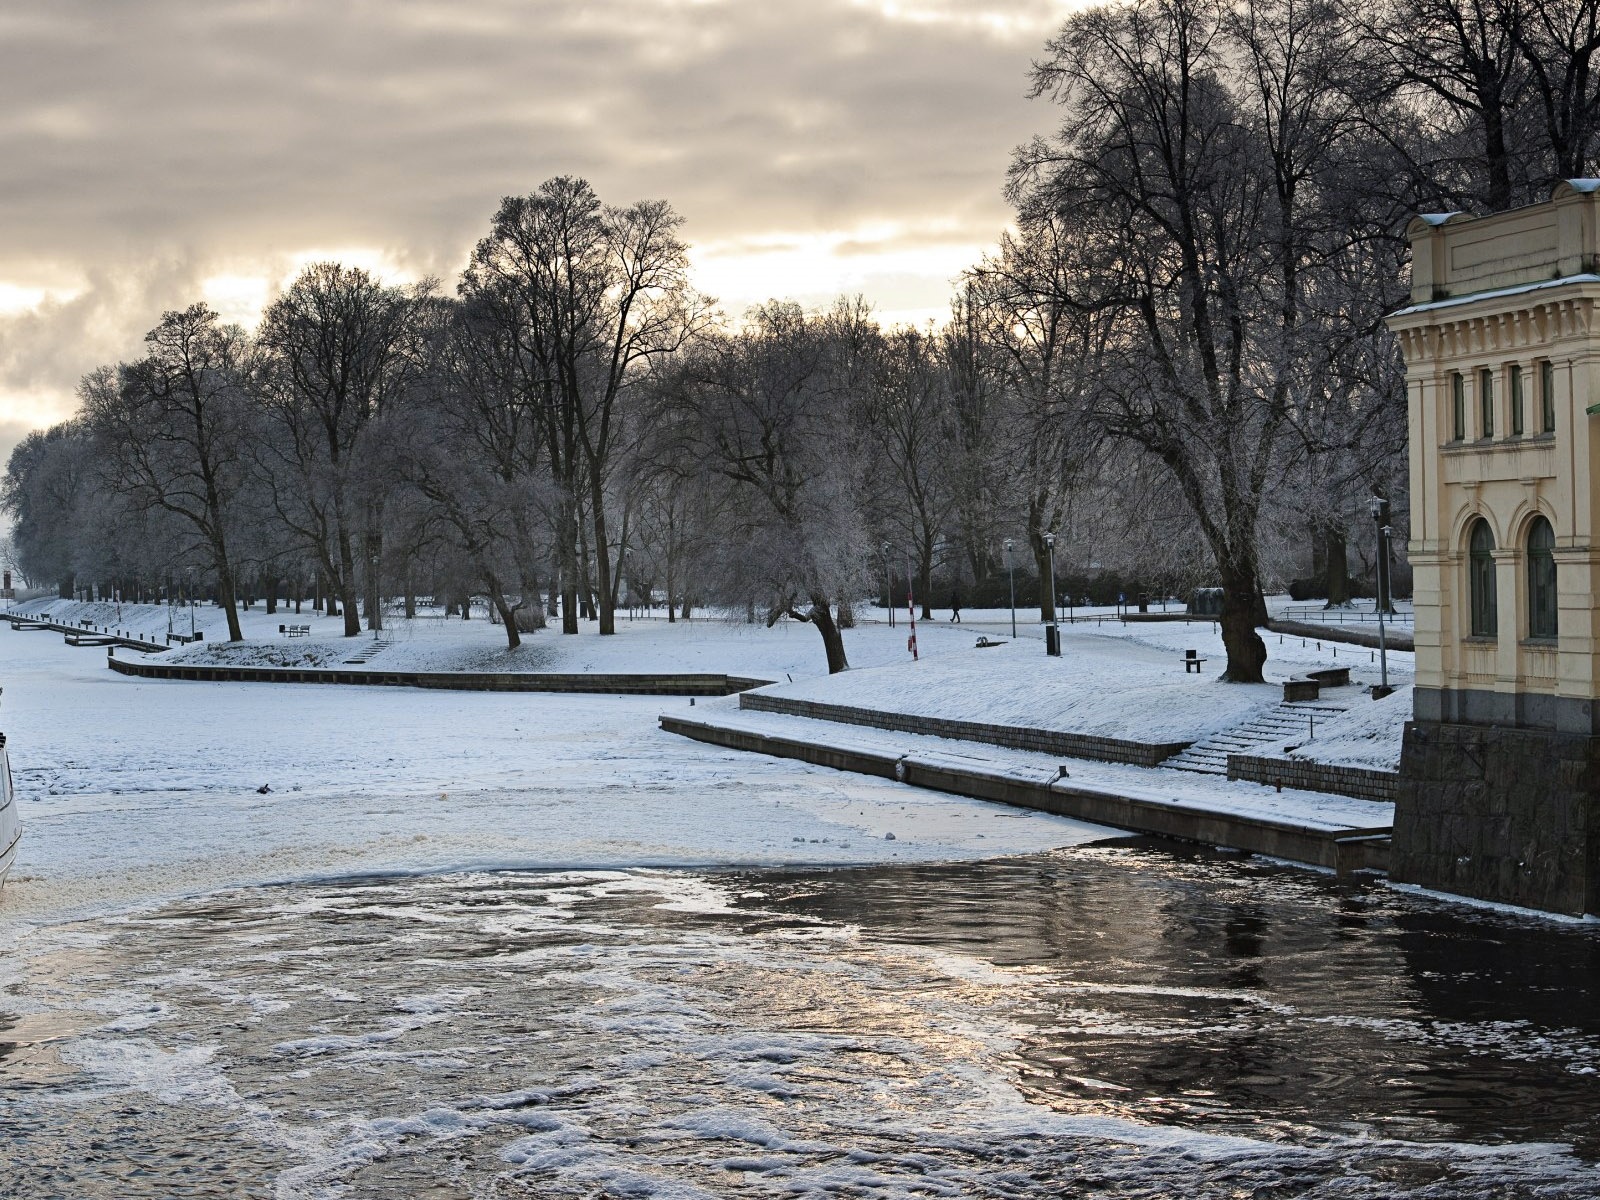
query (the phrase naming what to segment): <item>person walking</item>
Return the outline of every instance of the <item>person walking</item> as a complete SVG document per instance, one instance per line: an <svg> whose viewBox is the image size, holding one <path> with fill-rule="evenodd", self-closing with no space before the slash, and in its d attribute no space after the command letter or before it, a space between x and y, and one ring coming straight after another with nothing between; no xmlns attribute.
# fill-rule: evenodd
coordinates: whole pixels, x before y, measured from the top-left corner
<svg viewBox="0 0 1600 1200"><path fill-rule="evenodd" d="M960 609L961 605L961 599L958 591L952 590L950 606L952 610L950 621L954 623L961 623Z"/></svg>

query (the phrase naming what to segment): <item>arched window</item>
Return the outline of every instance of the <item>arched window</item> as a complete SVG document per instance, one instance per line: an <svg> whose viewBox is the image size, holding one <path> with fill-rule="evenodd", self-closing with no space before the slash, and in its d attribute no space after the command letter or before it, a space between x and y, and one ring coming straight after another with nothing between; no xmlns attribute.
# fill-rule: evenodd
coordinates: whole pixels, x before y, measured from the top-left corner
<svg viewBox="0 0 1600 1200"><path fill-rule="evenodd" d="M1494 538L1487 522L1480 518L1473 524L1469 544L1469 582L1471 618L1471 635L1475 637L1497 637L1495 566L1493 558Z"/></svg>
<svg viewBox="0 0 1600 1200"><path fill-rule="evenodd" d="M1554 639L1557 635L1556 569L1553 556L1554 536L1550 523L1541 516L1534 519L1530 525L1527 538L1527 579L1529 614L1528 637Z"/></svg>

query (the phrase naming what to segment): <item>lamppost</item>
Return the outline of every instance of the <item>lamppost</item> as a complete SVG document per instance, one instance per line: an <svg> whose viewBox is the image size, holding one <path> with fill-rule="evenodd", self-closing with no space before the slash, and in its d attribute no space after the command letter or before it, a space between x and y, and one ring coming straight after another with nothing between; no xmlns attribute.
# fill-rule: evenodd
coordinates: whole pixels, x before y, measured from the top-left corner
<svg viewBox="0 0 1600 1200"><path fill-rule="evenodd" d="M1392 694L1393 690L1388 683L1387 672L1385 617L1390 608L1389 587L1389 542L1391 534L1389 501L1374 495L1367 504L1377 527L1376 601L1379 641L1380 669L1380 684L1370 692L1375 700Z"/></svg>
<svg viewBox="0 0 1600 1200"><path fill-rule="evenodd" d="M1017 637L1016 622L1016 610L1014 576L1014 560L1013 551L1015 543L1013 539L1007 538L1004 543L1010 590L1011 614L1011 636L1014 641Z"/></svg>
<svg viewBox="0 0 1600 1200"><path fill-rule="evenodd" d="M369 619L369 626L372 630L375 643L378 639L381 625L378 572L379 564L379 556L373 553L370 557L372 608Z"/></svg>
<svg viewBox="0 0 1600 1200"><path fill-rule="evenodd" d="M193 567L188 567L186 571L186 590L190 621L189 639L191 643L195 640L195 614L193 588Z"/></svg>
<svg viewBox="0 0 1600 1200"><path fill-rule="evenodd" d="M895 611L896 606L893 593L891 560L892 544L886 541L881 546L884 568L885 586L889 623L890 628L894 628L896 624Z"/></svg>
<svg viewBox="0 0 1600 1200"><path fill-rule="evenodd" d="M1047 656L1057 656L1061 655L1059 628L1057 622L1056 594L1054 564L1054 551L1055 533L1047 532L1044 536L1048 551L1050 607L1050 620L1046 627L1046 638Z"/></svg>

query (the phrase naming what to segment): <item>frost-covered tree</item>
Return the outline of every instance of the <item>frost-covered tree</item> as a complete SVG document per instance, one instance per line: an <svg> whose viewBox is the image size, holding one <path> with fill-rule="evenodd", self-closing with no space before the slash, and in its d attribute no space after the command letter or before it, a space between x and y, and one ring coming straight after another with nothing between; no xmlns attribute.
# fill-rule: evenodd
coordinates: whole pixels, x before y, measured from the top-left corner
<svg viewBox="0 0 1600 1200"><path fill-rule="evenodd" d="M79 387L82 415L92 431L109 486L137 505L169 512L197 536L216 585L231 641L242 638L235 593L236 562L229 548L239 517L236 505L247 468L243 448L254 432L249 380L251 352L243 329L226 324L207 306L199 304L166 313L146 336L147 354L142 360L89 374Z"/></svg>

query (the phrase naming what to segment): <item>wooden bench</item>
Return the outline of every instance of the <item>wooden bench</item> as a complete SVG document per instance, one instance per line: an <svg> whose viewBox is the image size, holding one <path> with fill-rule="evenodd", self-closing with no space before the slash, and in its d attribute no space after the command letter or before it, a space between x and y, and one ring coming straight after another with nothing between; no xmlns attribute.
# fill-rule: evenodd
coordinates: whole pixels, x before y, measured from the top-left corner
<svg viewBox="0 0 1600 1200"><path fill-rule="evenodd" d="M300 637L309 637L310 632L310 628L309 624L287 625L280 624L279 629L280 633L289 638Z"/></svg>
<svg viewBox="0 0 1600 1200"><path fill-rule="evenodd" d="M1184 653L1183 661L1186 674L1191 672L1201 674L1201 664L1207 661L1205 657L1199 656L1195 649L1187 649Z"/></svg>
<svg viewBox="0 0 1600 1200"><path fill-rule="evenodd" d="M1316 680L1324 687L1348 686L1350 682L1349 668L1341 666L1317 669L1306 672L1306 676Z"/></svg>

